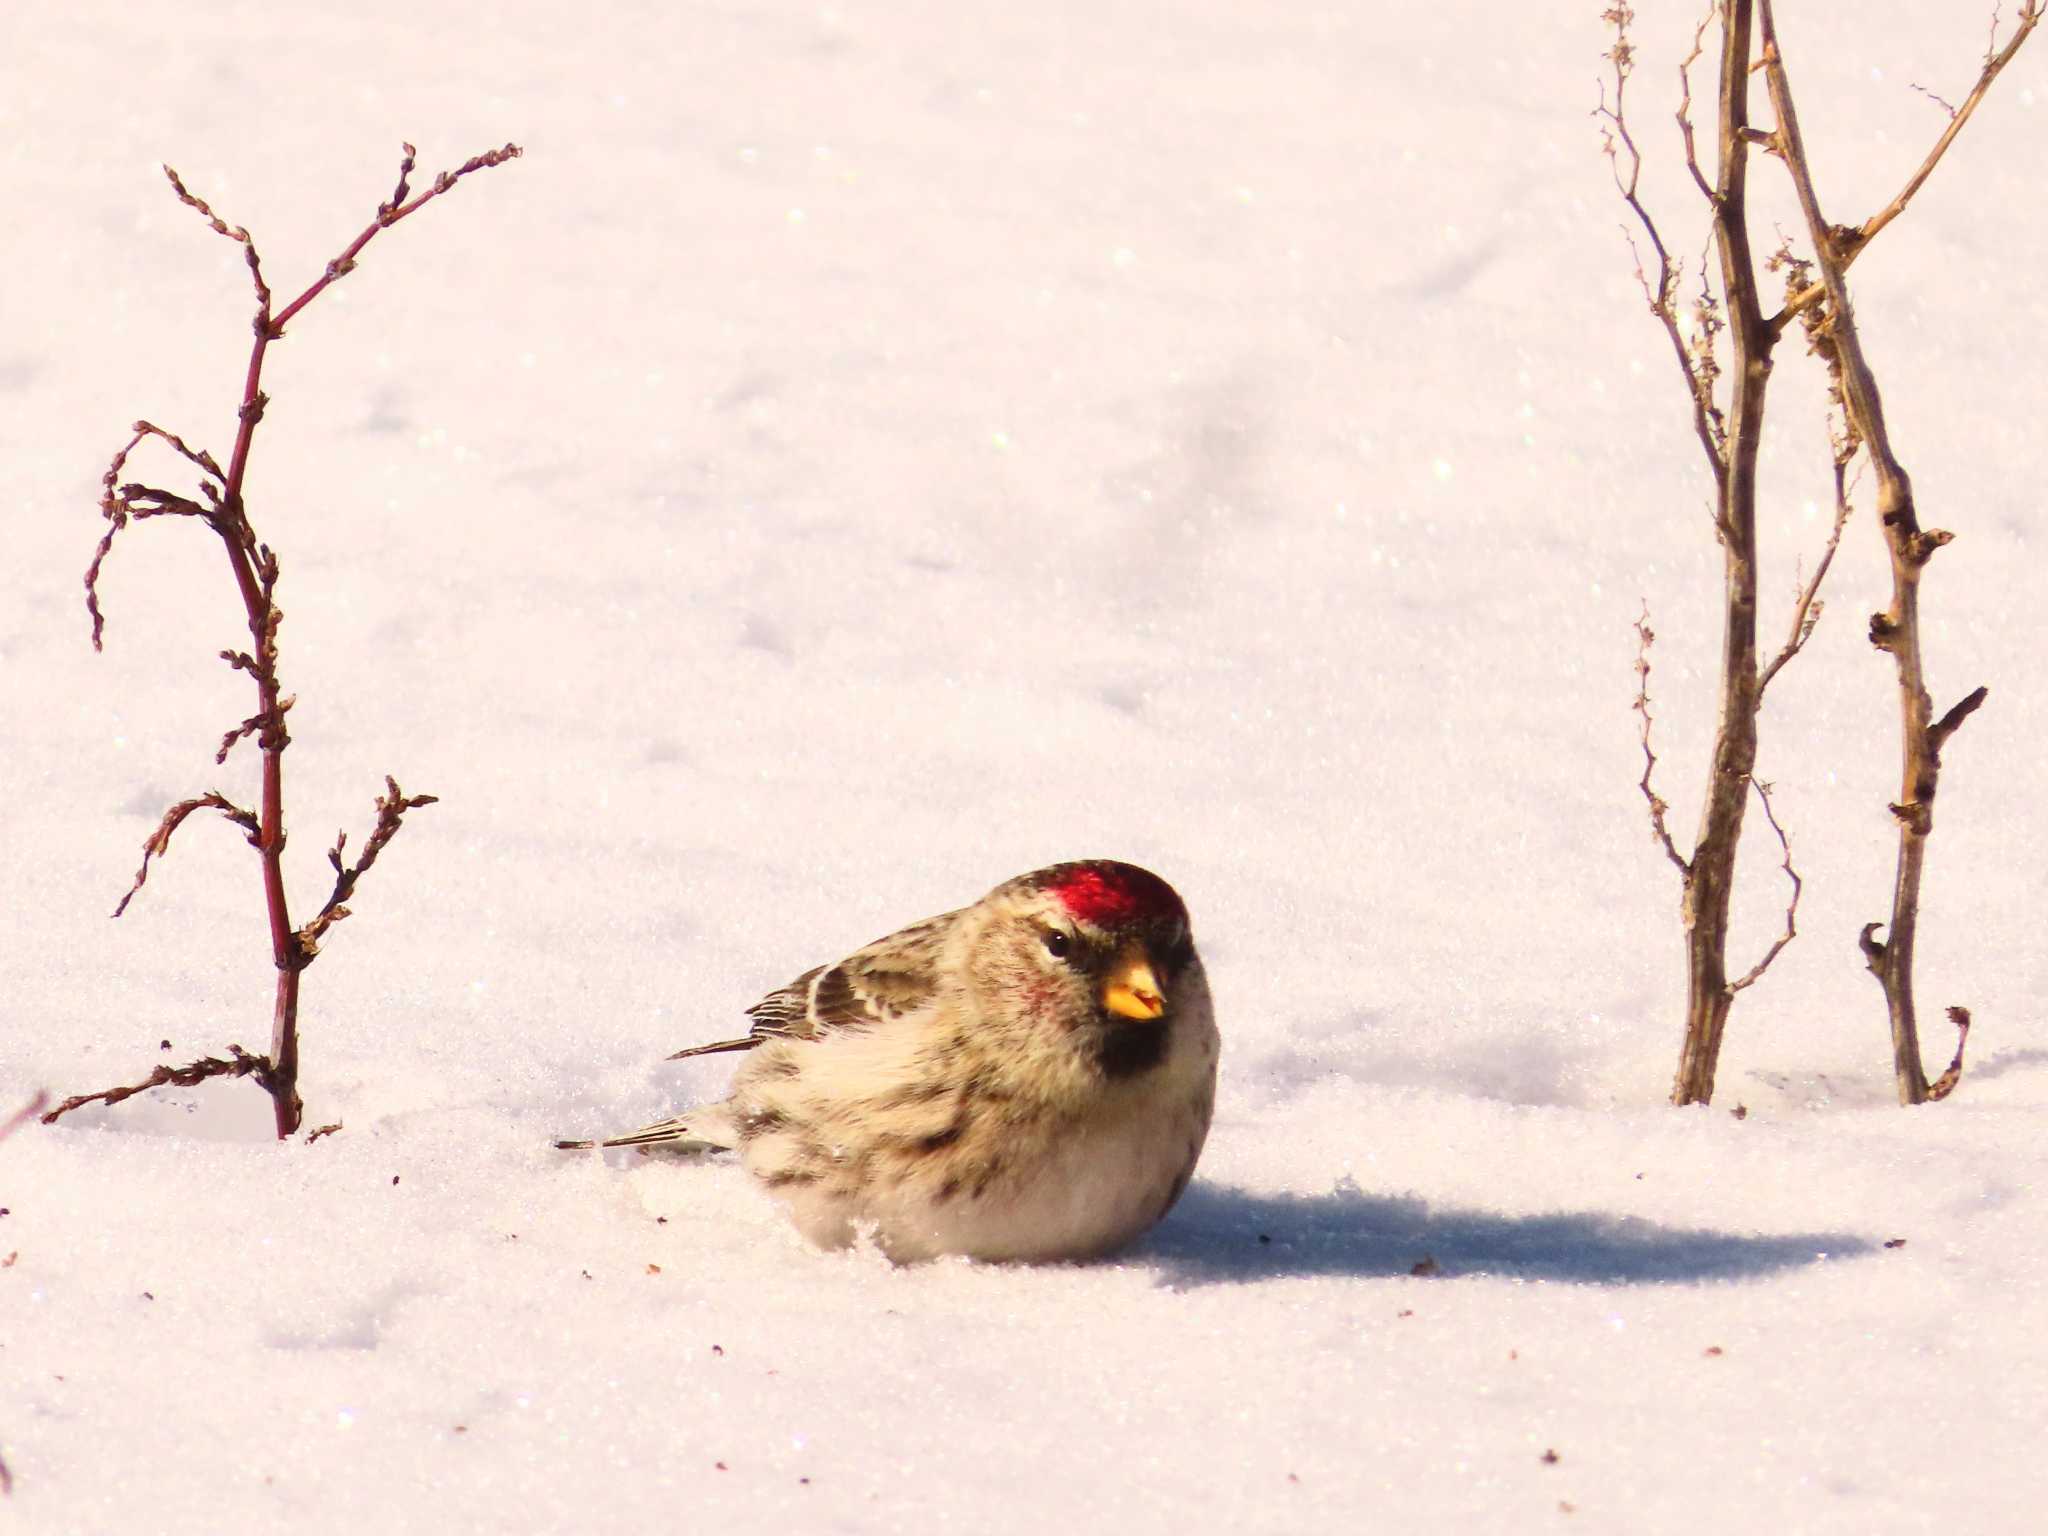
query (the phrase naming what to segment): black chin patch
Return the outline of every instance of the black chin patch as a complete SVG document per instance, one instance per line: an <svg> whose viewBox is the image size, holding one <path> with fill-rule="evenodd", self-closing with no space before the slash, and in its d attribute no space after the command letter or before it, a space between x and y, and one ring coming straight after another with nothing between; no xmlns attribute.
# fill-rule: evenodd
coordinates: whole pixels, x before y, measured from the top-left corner
<svg viewBox="0 0 2048 1536"><path fill-rule="evenodd" d="M1106 1027L1100 1035L1097 1050L1098 1063L1105 1076L1112 1080L1127 1079L1156 1068L1163 1059L1168 1039L1168 1024L1166 1018L1146 1021L1117 1021Z"/></svg>

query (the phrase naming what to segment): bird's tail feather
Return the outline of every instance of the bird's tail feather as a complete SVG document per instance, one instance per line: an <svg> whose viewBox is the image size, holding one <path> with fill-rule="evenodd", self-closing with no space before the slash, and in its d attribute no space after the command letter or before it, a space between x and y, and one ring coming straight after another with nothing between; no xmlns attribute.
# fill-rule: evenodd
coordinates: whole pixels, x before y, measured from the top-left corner
<svg viewBox="0 0 2048 1536"><path fill-rule="evenodd" d="M623 1147L656 1148L686 1152L732 1150L737 1140L730 1114L725 1105L719 1104L692 1111L688 1114L653 1123L634 1131L600 1141L582 1140L557 1140L554 1147L565 1150L586 1150Z"/></svg>
<svg viewBox="0 0 2048 1536"><path fill-rule="evenodd" d="M674 1053L666 1059L672 1061L704 1055L753 1049L761 1043L761 1036L756 1033L748 1036L689 1047Z"/></svg>

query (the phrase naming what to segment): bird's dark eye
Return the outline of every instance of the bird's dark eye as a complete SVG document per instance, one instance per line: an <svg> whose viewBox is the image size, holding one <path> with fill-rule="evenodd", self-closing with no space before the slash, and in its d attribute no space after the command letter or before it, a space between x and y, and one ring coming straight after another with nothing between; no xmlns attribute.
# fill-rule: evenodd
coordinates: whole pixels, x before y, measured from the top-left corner
<svg viewBox="0 0 2048 1536"><path fill-rule="evenodd" d="M1064 959L1070 954L1072 942L1068 934L1058 929L1048 929L1043 936L1043 942L1049 954L1056 958Z"/></svg>

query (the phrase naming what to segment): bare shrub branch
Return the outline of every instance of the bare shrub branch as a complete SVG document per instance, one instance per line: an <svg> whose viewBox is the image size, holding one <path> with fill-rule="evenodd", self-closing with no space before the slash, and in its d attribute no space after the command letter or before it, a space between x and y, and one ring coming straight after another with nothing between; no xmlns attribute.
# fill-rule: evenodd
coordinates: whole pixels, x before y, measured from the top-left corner
<svg viewBox="0 0 2048 1536"><path fill-rule="evenodd" d="M1991 86L2040 23L2047 0L2027 0L2020 9L2016 29L2003 48L1997 47L1998 13L1994 7L1990 36L1979 76L1959 107L1951 107L1941 97L1922 91L1949 111L1948 123L1924 158L1894 198L1857 228L1840 231L1840 266L1845 270L1878 233L1901 214L1928 179L1969 120ZM1794 296L1770 323L1780 331L1794 316L1823 299L1825 287L1815 283Z"/></svg>
<svg viewBox="0 0 2048 1536"><path fill-rule="evenodd" d="M122 485L121 476L129 457L147 437L167 443L174 451L199 468L204 476L202 491L213 508L219 508L225 479L209 452L191 449L180 437L146 421L136 421L131 436L115 454L102 478L101 510L109 525L99 544L85 576L88 612L92 620L92 639L95 650L102 649L104 620L98 599L97 582L116 535L131 518L151 515L137 508L128 493L141 488ZM161 491L158 496L177 501Z"/></svg>
<svg viewBox="0 0 2048 1536"><path fill-rule="evenodd" d="M1950 1096L1959 1084L1963 1070L1965 1049L1972 1022L1970 1010L1959 1006L1952 1006L1947 1009L1947 1017L1958 1029L1958 1040L1952 1061L1938 1079L1928 1085L1926 1102L1938 1102Z"/></svg>
<svg viewBox="0 0 2048 1536"><path fill-rule="evenodd" d="M1606 55L1612 67L1613 95L1610 101L1603 81L1594 115L1602 121L1603 146L1617 189L1649 241L1656 257L1655 281L1645 272L1640 253L1636 251L1636 274L1651 313L1659 320L1672 346L1693 403L1693 426L1718 483L1726 474L1726 424L1715 398L1711 334L1707 339L1708 372L1702 375L1697 348L1688 344L1677 313L1676 298L1683 267L1670 254L1656 222L1639 195L1642 156L1628 125L1625 102L1627 82L1634 69L1634 50L1627 30L1635 15L1631 7L1616 4L1603 16L1614 29L1614 41ZM1713 195L1691 154L1691 126L1684 106L1680 111L1693 176L1712 201ZM1687 106L1690 102L1689 65L1698 55L1700 36L1695 37L1695 52L1680 68ZM1701 309L1718 314L1703 271Z"/></svg>
<svg viewBox="0 0 2048 1536"><path fill-rule="evenodd" d="M317 953L319 934L348 913L342 901L396 830L403 812L433 802L433 796L403 797L391 779L371 838L355 866L343 866L336 842L337 893L304 929L292 926L281 865L285 842L281 758L291 739L285 721L295 699L280 691L277 642L283 614L276 600L280 564L272 548L257 537L242 496L254 438L270 402L261 385L267 349L306 306L355 267L361 251L377 234L452 190L463 177L520 156L518 145L506 144L438 174L425 192L410 193L416 151L406 144L394 195L306 289L278 311L249 230L227 222L168 165L163 168L175 195L216 233L242 246L257 302L233 449L225 471L211 454L146 421L138 422L102 477L101 512L107 523L84 579L94 647L100 649L105 628L97 586L115 537L130 521L159 516L195 517L221 539L251 637L247 649L226 648L217 653L234 670L248 674L257 692L257 708L221 736L215 760L223 765L238 742L253 736L262 756L260 810L246 811L215 791L173 805L145 845L143 862L114 915L119 916L146 881L152 859L166 853L172 835L195 810L213 808L241 827L260 856L277 991L269 1056L251 1057L236 1047L229 1063L209 1058L186 1069L160 1069L145 1086L217 1075L256 1076L273 1098L280 1140L299 1125L297 1015L299 976ZM128 459L146 439L158 439L200 473L199 498L123 479ZM57 1111L99 1099L112 1104L141 1090L132 1087L68 1102Z"/></svg>
<svg viewBox="0 0 2048 1536"><path fill-rule="evenodd" d="M346 831L338 832L336 842L327 856L338 877L332 894L317 916L297 932L299 947L309 962L319 951L319 941L328 928L352 914L345 904L352 896L357 883L401 827L405 812L438 802L435 795L404 796L395 780L387 776L387 793L376 800L377 819L371 834L353 865L344 863Z"/></svg>
<svg viewBox="0 0 2048 1536"><path fill-rule="evenodd" d="M353 271L360 252L378 232L393 225L454 188L459 179L480 170L494 167L522 155L521 147L509 143L502 147L473 157L453 171L440 172L428 190L405 202L409 175L414 167L416 152L412 144L405 144L398 185L392 200L379 205L377 216L326 268L323 275L270 321L272 338L282 335L286 326L308 304L334 282Z"/></svg>
<svg viewBox="0 0 2048 1536"><path fill-rule="evenodd" d="M159 825L145 842L143 859L130 889L113 911L112 917L120 918L147 880L151 859L167 854L171 837L191 814L202 808L212 808L243 829L252 845L261 845L261 828L256 815L235 805L216 791L208 791L203 795L177 803L167 810Z"/></svg>
<svg viewBox="0 0 2048 1536"><path fill-rule="evenodd" d="M1838 550L1843 531L1852 512L1846 481L1846 464L1839 456L1834 464L1835 512L1831 531L1811 577L1799 587L1794 604L1790 632L1785 643L1760 675L1757 690L1760 697L1785 665L1804 649L1822 615L1825 605L1817 596Z"/></svg>
<svg viewBox="0 0 2048 1536"><path fill-rule="evenodd" d="M1963 722L1982 705L1988 695L1988 688L1980 685L1956 704L1927 730L1927 744L1930 751L1938 756L1941 749Z"/></svg>
<svg viewBox="0 0 2048 1536"><path fill-rule="evenodd" d="M1921 528L1912 482L1891 445L1878 384L1862 346L1846 284L1846 270L1857 252L1900 211L1925 181L1992 81L2039 22L2042 0L2028 0L2008 47L1988 56L1978 82L1921 168L1894 202L1857 230L1828 224L1818 200L1770 0L1760 0L1763 71L1777 118L1776 147L1793 185L1818 266L1821 318L1807 324L1814 347L1824 356L1852 438L1859 438L1876 475L1878 521L1889 552L1893 582L1891 606L1871 619L1870 640L1893 657L1900 687L1903 789L1890 809L1898 824L1899 850L1889 922L1866 924L1858 942L1886 997L1899 1097L1905 1105L1925 1102L1929 1091L1920 1052L1913 986L1920 888L1944 743L1983 702L1987 691L1980 686L1936 722L1925 680L1919 624L1919 590L1923 570L1934 553L1953 539L1945 530ZM1873 939L1879 925L1888 929L1884 944ZM1837 444L1837 476L1845 450Z"/></svg>
<svg viewBox="0 0 2048 1536"><path fill-rule="evenodd" d="M1668 826L1668 804L1653 788L1652 781L1657 759L1652 746L1653 720L1648 689L1651 666L1649 655L1656 636L1649 626L1647 600L1635 625L1639 640L1636 667L1639 683L1638 692L1633 706L1641 721L1640 734L1645 764L1639 785L1647 803L1653 836L1682 877L1690 875L1690 865L1680 853Z"/></svg>
<svg viewBox="0 0 2048 1536"><path fill-rule="evenodd" d="M207 1057L181 1067L160 1066L140 1083L69 1097L41 1116L42 1124L50 1124L69 1112L96 1102L111 1106L159 1086L194 1086L211 1078L253 1076L267 1088L271 1073L268 1059L248 1054L239 1045L228 1046L230 1059Z"/></svg>
<svg viewBox="0 0 2048 1536"><path fill-rule="evenodd" d="M1722 551L1722 642L1717 719L1697 833L1687 858L1668 831L1666 809L1652 787L1646 673L1637 703L1644 720L1645 774L1639 783L1652 809L1652 831L1681 876L1686 956L1686 1029L1671 1100L1679 1104L1710 1102L1721 1043L1735 992L1728 977L1726 953L1735 872L1758 747L1759 671L1756 623L1758 581L1757 466L1775 334L1764 322L1748 220L1748 156L1760 137L1749 121L1753 0L1728 0L1707 12L1680 67L1679 129L1688 174L1708 205L1712 259L1702 254L1698 293L1682 321L1676 305L1680 274L1640 195L1641 156L1627 126L1626 86L1634 61L1630 6L1615 3L1605 14L1616 39L1607 55L1614 77L1611 103L1604 82L1597 111L1616 187L1658 256L1654 281L1638 272L1648 301L1681 367L1696 433L1714 478L1713 527ZM1700 162L1692 122L1691 69L1705 51L1706 33L1718 14L1721 23L1714 172L1711 184ZM1647 668L1647 618L1639 622L1639 668Z"/></svg>
<svg viewBox="0 0 2048 1536"><path fill-rule="evenodd" d="M1682 139L1685 163L1695 185L1711 209L1717 203L1717 195L1702 170L1698 157L1691 111L1692 107L1691 68L1703 55L1706 35L1719 10L1719 0L1710 0L1696 28L1691 49L1678 65L1681 94L1676 116Z"/></svg>
<svg viewBox="0 0 2048 1536"><path fill-rule="evenodd" d="M1785 915L1784 930L1755 965L1741 977L1729 983L1728 990L1731 996L1749 987L1762 977L1781 952L1796 936L1796 914L1803 888L1803 881L1793 865L1787 834L1775 815L1771 800L1772 786L1752 777L1751 783L1757 793L1766 819L1781 846L1782 866L1791 888Z"/></svg>

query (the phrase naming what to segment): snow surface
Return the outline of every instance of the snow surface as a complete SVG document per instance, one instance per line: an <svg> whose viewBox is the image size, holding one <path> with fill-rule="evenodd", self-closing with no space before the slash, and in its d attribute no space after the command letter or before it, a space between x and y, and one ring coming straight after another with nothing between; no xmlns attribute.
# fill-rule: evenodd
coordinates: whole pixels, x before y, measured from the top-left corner
<svg viewBox="0 0 2048 1536"><path fill-rule="evenodd" d="M121 923L106 920L162 807L211 784L248 798L256 758L207 759L249 692L213 655L240 634L217 549L188 525L131 529L107 568L108 654L93 657L80 595L100 468L138 414L226 452L251 306L239 258L165 192L159 159L256 234L278 288L303 285L389 190L401 137L434 169L512 137L529 152L380 239L274 352L249 494L282 558L291 876L301 912L322 893L333 829L363 837L384 772L443 800L409 819L305 982L305 1097L322 1142L278 1147L250 1084L161 1093L0 1144L0 1515L21 1532L1760 1530L2030 1530L2048 1486L2048 1169L2038 642L2043 205L2034 43L1923 197L1855 270L1866 341L1928 520L1958 531L1926 584L1937 704L1988 681L1992 699L1951 746L1926 895L1920 993L1937 1070L1947 1001L1976 1010L1972 1070L1945 1106L1894 1108L1881 1005L1853 937L1889 900L1894 684L1860 633L1886 584L1867 505L1849 532L1819 634L1771 695L1762 757L1808 884L1799 940L1735 1012L1712 1110L1662 1107L1678 1044L1676 892L1638 800L1630 621L1652 610L1663 790L1689 833L1710 726L1718 557L1672 361L1637 292L1594 122L1601 5L890 4L75 4L13 12L0 53L0 451L8 468L0 597L0 1111L266 1037L270 975L253 859L230 827L195 819ZM628 1127L719 1089L726 1066L662 1062L801 969L1043 862L1095 853L1159 868L1195 911L1227 1041L1218 1125L1182 1208L1120 1262L1027 1270L814 1255L733 1168L558 1155L547 1138ZM1788 50L1830 214L1857 218L1889 197L1932 139L1982 51L1981 8L1785 3ZM1775 382L1765 582L1773 636L1827 522L1815 370L1788 345ZM1684 252L1703 238L1669 118L1692 8L1645 8L1637 109L1652 196ZM1783 912L1773 846L1757 840L1745 869L1739 952L1760 950ZM1765 218L1798 226L1768 165Z"/></svg>

